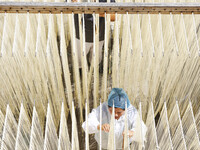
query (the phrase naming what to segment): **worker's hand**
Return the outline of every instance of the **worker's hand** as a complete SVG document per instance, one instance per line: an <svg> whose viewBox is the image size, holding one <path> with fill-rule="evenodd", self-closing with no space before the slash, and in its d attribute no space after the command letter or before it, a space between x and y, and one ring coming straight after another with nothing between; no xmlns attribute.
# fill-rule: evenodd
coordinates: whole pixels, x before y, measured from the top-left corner
<svg viewBox="0 0 200 150"><path fill-rule="evenodd" d="M110 128L110 125L108 124L103 124L102 126L101 124L101 129L102 131L109 132ZM100 125L99 126L98 124L97 129L100 130Z"/></svg>
<svg viewBox="0 0 200 150"><path fill-rule="evenodd" d="M101 13L100 12L99 17L105 17L105 13Z"/></svg>
<svg viewBox="0 0 200 150"><path fill-rule="evenodd" d="M128 134L129 138L133 136L134 132L130 130L129 130ZM122 134L124 138L125 132L122 133Z"/></svg>
<svg viewBox="0 0 200 150"><path fill-rule="evenodd" d="M115 21L115 14L110 14L110 21ZM105 13L101 13L100 12L99 17L105 17Z"/></svg>

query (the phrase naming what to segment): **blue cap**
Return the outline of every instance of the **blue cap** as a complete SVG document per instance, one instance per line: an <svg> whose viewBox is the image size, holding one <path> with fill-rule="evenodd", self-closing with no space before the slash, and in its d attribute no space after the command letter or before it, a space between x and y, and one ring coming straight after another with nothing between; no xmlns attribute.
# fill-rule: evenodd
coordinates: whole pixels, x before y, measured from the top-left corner
<svg viewBox="0 0 200 150"><path fill-rule="evenodd" d="M129 99L125 91L121 88L113 88L110 93L108 97L108 106L112 107L113 105L113 100L114 102L114 107L116 108L120 108L124 110L125 110L125 101L127 101L127 108L129 107L130 103Z"/></svg>

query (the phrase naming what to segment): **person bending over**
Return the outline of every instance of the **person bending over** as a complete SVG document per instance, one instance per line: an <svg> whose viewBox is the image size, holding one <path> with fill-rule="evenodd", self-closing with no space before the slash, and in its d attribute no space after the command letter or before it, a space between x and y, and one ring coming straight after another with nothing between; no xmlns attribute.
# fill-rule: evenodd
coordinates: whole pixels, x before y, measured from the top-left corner
<svg viewBox="0 0 200 150"><path fill-rule="evenodd" d="M128 97L126 93L123 89L119 88L113 88L110 93L108 97L108 101L103 103L102 106L102 125L100 130L100 127L100 106L92 110L92 111L88 116L88 133L91 134L95 133L95 139L99 145L100 143L100 131L101 129L103 131L101 140L102 139L101 143L103 149L107 149L108 143L108 137L110 128L110 124L113 106L113 101L114 103L115 111L115 137L116 149L123 149L123 136L125 135L124 131L125 123L125 101L127 101L127 107L128 123L128 127L129 143L130 143L134 140L133 136L137 137L138 136L133 134L137 134L139 133L134 131L139 128L136 128L136 123L138 119L139 115L136 109L133 105L131 105ZM142 128L143 138L145 141L145 136L147 128L146 127L142 121ZM82 127L86 132L86 122L82 123Z"/></svg>
<svg viewBox="0 0 200 150"><path fill-rule="evenodd" d="M86 56L90 51L90 55L89 60L90 64L91 64L93 49L93 15L91 14L84 14L85 30L85 50ZM105 19L104 14L99 14L99 63L101 62L102 58L102 51L104 43L105 31ZM79 30L79 18L78 14L75 14L74 17L75 28L76 34L76 41L78 56L79 64L79 68L81 68L81 46ZM113 14L111 14L111 21L114 21L115 19L115 15ZM105 2L107 2L107 0L99 0L100 3ZM72 2L76 2L79 0L72 0ZM110 0L110 2L115 2L115 0Z"/></svg>

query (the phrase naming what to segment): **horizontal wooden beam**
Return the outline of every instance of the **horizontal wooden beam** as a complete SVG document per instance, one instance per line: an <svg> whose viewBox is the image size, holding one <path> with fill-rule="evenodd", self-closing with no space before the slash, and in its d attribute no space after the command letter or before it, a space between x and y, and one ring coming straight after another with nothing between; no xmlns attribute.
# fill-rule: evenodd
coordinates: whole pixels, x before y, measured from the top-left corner
<svg viewBox="0 0 200 150"><path fill-rule="evenodd" d="M94 12L97 13L102 13L107 12L108 14L112 14L117 12L119 14L124 14L127 12L130 14L134 14L138 13L141 14L145 14L149 13L152 14L156 14L160 13L163 14L167 14L171 13L174 14L178 14L182 13L185 14L189 14L193 13L196 14L200 14L200 3L85 3L77 3L59 2L0 2L0 13L5 13L3 12L12 13L28 13L26 12L33 13L47 13L58 14L62 12L63 13L73 13L71 12L78 13L85 13L90 14Z"/></svg>

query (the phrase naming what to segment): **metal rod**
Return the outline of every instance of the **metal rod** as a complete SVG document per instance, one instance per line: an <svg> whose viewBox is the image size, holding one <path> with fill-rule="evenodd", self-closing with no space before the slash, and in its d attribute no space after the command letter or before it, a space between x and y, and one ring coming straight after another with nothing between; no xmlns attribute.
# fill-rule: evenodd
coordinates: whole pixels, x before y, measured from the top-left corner
<svg viewBox="0 0 200 150"><path fill-rule="evenodd" d="M50 13L57 14L62 12L65 13L73 13L71 12L78 13L88 13L92 14L93 12L98 13L103 13L107 12L109 14L113 14L118 11L118 14L126 14L126 12L129 12L129 14L138 14L136 13L146 14L150 13L151 14L159 14L157 13L166 14L170 14L170 12L173 12L173 14L181 14L179 13L187 14L191 14L192 12L196 14L200 14L200 3L90 3L86 2L82 3L78 2L77 3L63 2L0 2L0 13L5 13L3 12L12 13L28 13L26 12L33 13L47 13L52 12Z"/></svg>
<svg viewBox="0 0 200 150"><path fill-rule="evenodd" d="M64 44L64 40L65 38L63 34L64 32L65 34L64 24L63 15L62 11L61 14L60 18L61 20L60 19L61 23L60 27L61 25L60 34L61 36L60 49L61 47L60 52L60 56L63 56L64 50L63 46L61 45Z"/></svg>
<svg viewBox="0 0 200 150"><path fill-rule="evenodd" d="M59 150L63 149L61 147L61 140L62 136L61 138L62 134L61 136L62 132L62 128L63 120L65 116L64 115L65 111L64 113L64 104L62 101L61 110L61 117L60 122L59 133L58 146L58 150Z"/></svg>
<svg viewBox="0 0 200 150"><path fill-rule="evenodd" d="M198 38L196 30L197 30L195 18L194 13L192 13L193 23L194 28L193 26L194 30L196 40L197 48L197 50L200 57L200 49L198 41Z"/></svg>
<svg viewBox="0 0 200 150"><path fill-rule="evenodd" d="M183 24L184 33L186 42L187 50L189 57L191 55L190 52L189 44L188 41L186 28L183 14L181 12L181 16Z"/></svg>
<svg viewBox="0 0 200 150"><path fill-rule="evenodd" d="M100 139L99 150L102 150L102 109L101 98L100 100Z"/></svg>
<svg viewBox="0 0 200 150"><path fill-rule="evenodd" d="M155 140L156 144L156 149L160 149L160 148L158 144L157 134L156 129L155 119L154 110L152 99L151 97L151 103L152 117L153 127L153 131L155 135L155 138L156 142Z"/></svg>
<svg viewBox="0 0 200 150"><path fill-rule="evenodd" d="M114 150L116 150L115 137L115 111L114 100L113 102L113 106L112 110L113 118L113 132L112 132L114 139L113 137L114 142L113 140L113 146Z"/></svg>
<svg viewBox="0 0 200 150"><path fill-rule="evenodd" d="M153 52L151 53L153 53L153 57L155 57L155 53L154 42L152 30L151 23L151 17L149 13L148 12L149 22L150 34L152 46L153 51L152 49Z"/></svg>
<svg viewBox="0 0 200 150"><path fill-rule="evenodd" d="M128 12L127 11L127 15L128 29L128 33L130 45L131 55L133 55L133 50L132 39L131 32L130 21Z"/></svg>
<svg viewBox="0 0 200 150"><path fill-rule="evenodd" d="M95 55L96 51L96 40L95 42L96 36L95 38L96 34L95 26L96 24L96 16L94 12L93 14L93 57L95 58L96 53ZM95 64L95 60L93 59L94 60L94 64Z"/></svg>
<svg viewBox="0 0 200 150"><path fill-rule="evenodd" d="M4 18L3 32L2 35L3 33L2 38L1 45L0 54L1 58L3 54L3 50L4 46L3 48L4 44L5 34L6 34L5 31L6 33L7 21L7 13L5 13Z"/></svg>
<svg viewBox="0 0 200 150"><path fill-rule="evenodd" d="M115 21L116 25L116 29L117 39L116 37L117 43L117 49L118 57L117 55L118 59L116 60L119 60L120 53L119 48L119 25L118 18L118 14L116 11L115 16L116 20L115 18L116 23ZM118 61L118 63L119 63L119 62Z"/></svg>
<svg viewBox="0 0 200 150"><path fill-rule="evenodd" d="M71 20L72 24L72 33L73 47L73 56L75 56L76 51L75 44L76 46L75 39L75 32L74 19L74 13L72 12Z"/></svg>
<svg viewBox="0 0 200 150"><path fill-rule="evenodd" d="M161 38L162 52L163 57L164 55L165 50L164 47L163 34L162 24L162 20L160 12L159 15L159 22L160 28Z"/></svg>
<svg viewBox="0 0 200 150"><path fill-rule="evenodd" d="M23 103L21 103L20 112L18 125L17 130L16 142L15 146L15 150L19 149L18 144L19 146L19 137L21 130L20 132L20 128L22 123L22 119L23 111L22 113L23 107Z"/></svg>
<svg viewBox="0 0 200 150"><path fill-rule="evenodd" d="M73 134L75 134L74 131L75 129L74 122L75 124L74 119L75 114L74 105L74 101L72 101L72 128L71 141L71 150L74 150L75 148L75 143L74 139L75 135Z"/></svg>
<svg viewBox="0 0 200 150"><path fill-rule="evenodd" d="M18 37L17 38L17 34L19 23L18 13L16 14L15 25L14 38L13 44L12 47L12 55L13 57L16 50L16 44L17 46L16 41Z"/></svg>
<svg viewBox="0 0 200 150"><path fill-rule="evenodd" d="M105 11L105 33L107 33L107 16ZM108 53L108 49L107 48L103 48L105 49L105 57L107 57ZM107 43L107 34L104 34L104 38ZM105 43L105 45L106 45L106 44Z"/></svg>
<svg viewBox="0 0 200 150"><path fill-rule="evenodd" d="M189 100L189 106L191 111L192 117L193 122L195 131L196 133L196 139L197 137L199 148L200 146L200 144L198 132L196 123L193 110L191 100Z"/></svg>
<svg viewBox="0 0 200 150"><path fill-rule="evenodd" d="M176 33L174 21L172 13L170 13L171 19L171 24L173 32L173 36L174 40L173 38L174 42L176 51L178 57L179 55L179 50L176 37Z"/></svg>
<svg viewBox="0 0 200 150"><path fill-rule="evenodd" d="M32 120L31 127L30 140L29 149L31 149L31 147L33 139L33 133L34 135L33 131L34 133L33 129L34 131L33 125L34 127L34 121L36 116L35 115L36 112L35 107L35 103L33 107L33 111Z"/></svg>
<svg viewBox="0 0 200 150"><path fill-rule="evenodd" d="M86 47L85 49L85 26L84 13L82 13L82 24L83 28L82 26L83 30L82 29L83 35L82 33L83 37L83 39L82 37L83 41L82 44L83 48L82 52L84 57L85 53L86 55L85 51Z"/></svg>
<svg viewBox="0 0 200 150"><path fill-rule="evenodd" d="M5 122L4 124L2 136L1 149L2 150L3 150L3 148L5 137L6 129L8 120L8 116L9 106L7 103L6 114L5 119L4 123Z"/></svg>
<svg viewBox="0 0 200 150"><path fill-rule="evenodd" d="M141 133L142 145L142 149L145 148L143 136L143 126L142 121L143 123L142 116L142 105L140 100L139 104L140 118L140 123Z"/></svg>
<svg viewBox="0 0 200 150"><path fill-rule="evenodd" d="M46 56L49 55L50 55L50 38L52 38L51 33L52 35L52 23L53 17L51 13L49 14L49 18L48 22L49 20L48 25L48 29L49 27L47 41L46 52Z"/></svg>
<svg viewBox="0 0 200 150"><path fill-rule="evenodd" d="M184 133L183 129L182 120L181 119L179 107L177 99L176 101L176 106L178 113L179 122L182 135L182 138L184 145L185 150L187 150L186 142Z"/></svg>
<svg viewBox="0 0 200 150"><path fill-rule="evenodd" d="M87 101L86 99L85 106L85 118L86 126L85 139L85 150L89 150L89 146L88 148L89 144L89 140L88 129L88 110Z"/></svg>
<svg viewBox="0 0 200 150"><path fill-rule="evenodd" d="M24 56L28 55L27 54L28 44L28 39L30 28L30 23L29 16L29 12L27 12L27 16L26 29L26 34L25 43Z"/></svg>
<svg viewBox="0 0 200 150"><path fill-rule="evenodd" d="M139 13L137 14L138 20L138 25L140 37L140 41L141 51L141 55L143 58L143 46L142 42L143 44L142 37L141 29L140 22L140 18Z"/></svg>
<svg viewBox="0 0 200 150"><path fill-rule="evenodd" d="M164 111L166 119L167 127L167 129L169 137L171 148L171 150L175 149L173 148L172 137L170 132L169 119L168 121L167 109L166 102L164 102Z"/></svg>
<svg viewBox="0 0 200 150"><path fill-rule="evenodd" d="M49 117L50 105L49 107L49 102L48 100L47 109L46 122L45 127L45 131L44 144L44 148L47 144L47 140L48 136L47 138L48 129ZM72 127L73 127L73 126L72 125Z"/></svg>
<svg viewBox="0 0 200 150"><path fill-rule="evenodd" d="M38 15L38 20L37 33L36 43L35 56L37 56L39 44L39 39L41 35L41 17L39 16L41 16L39 12L38 14L37 17Z"/></svg>

